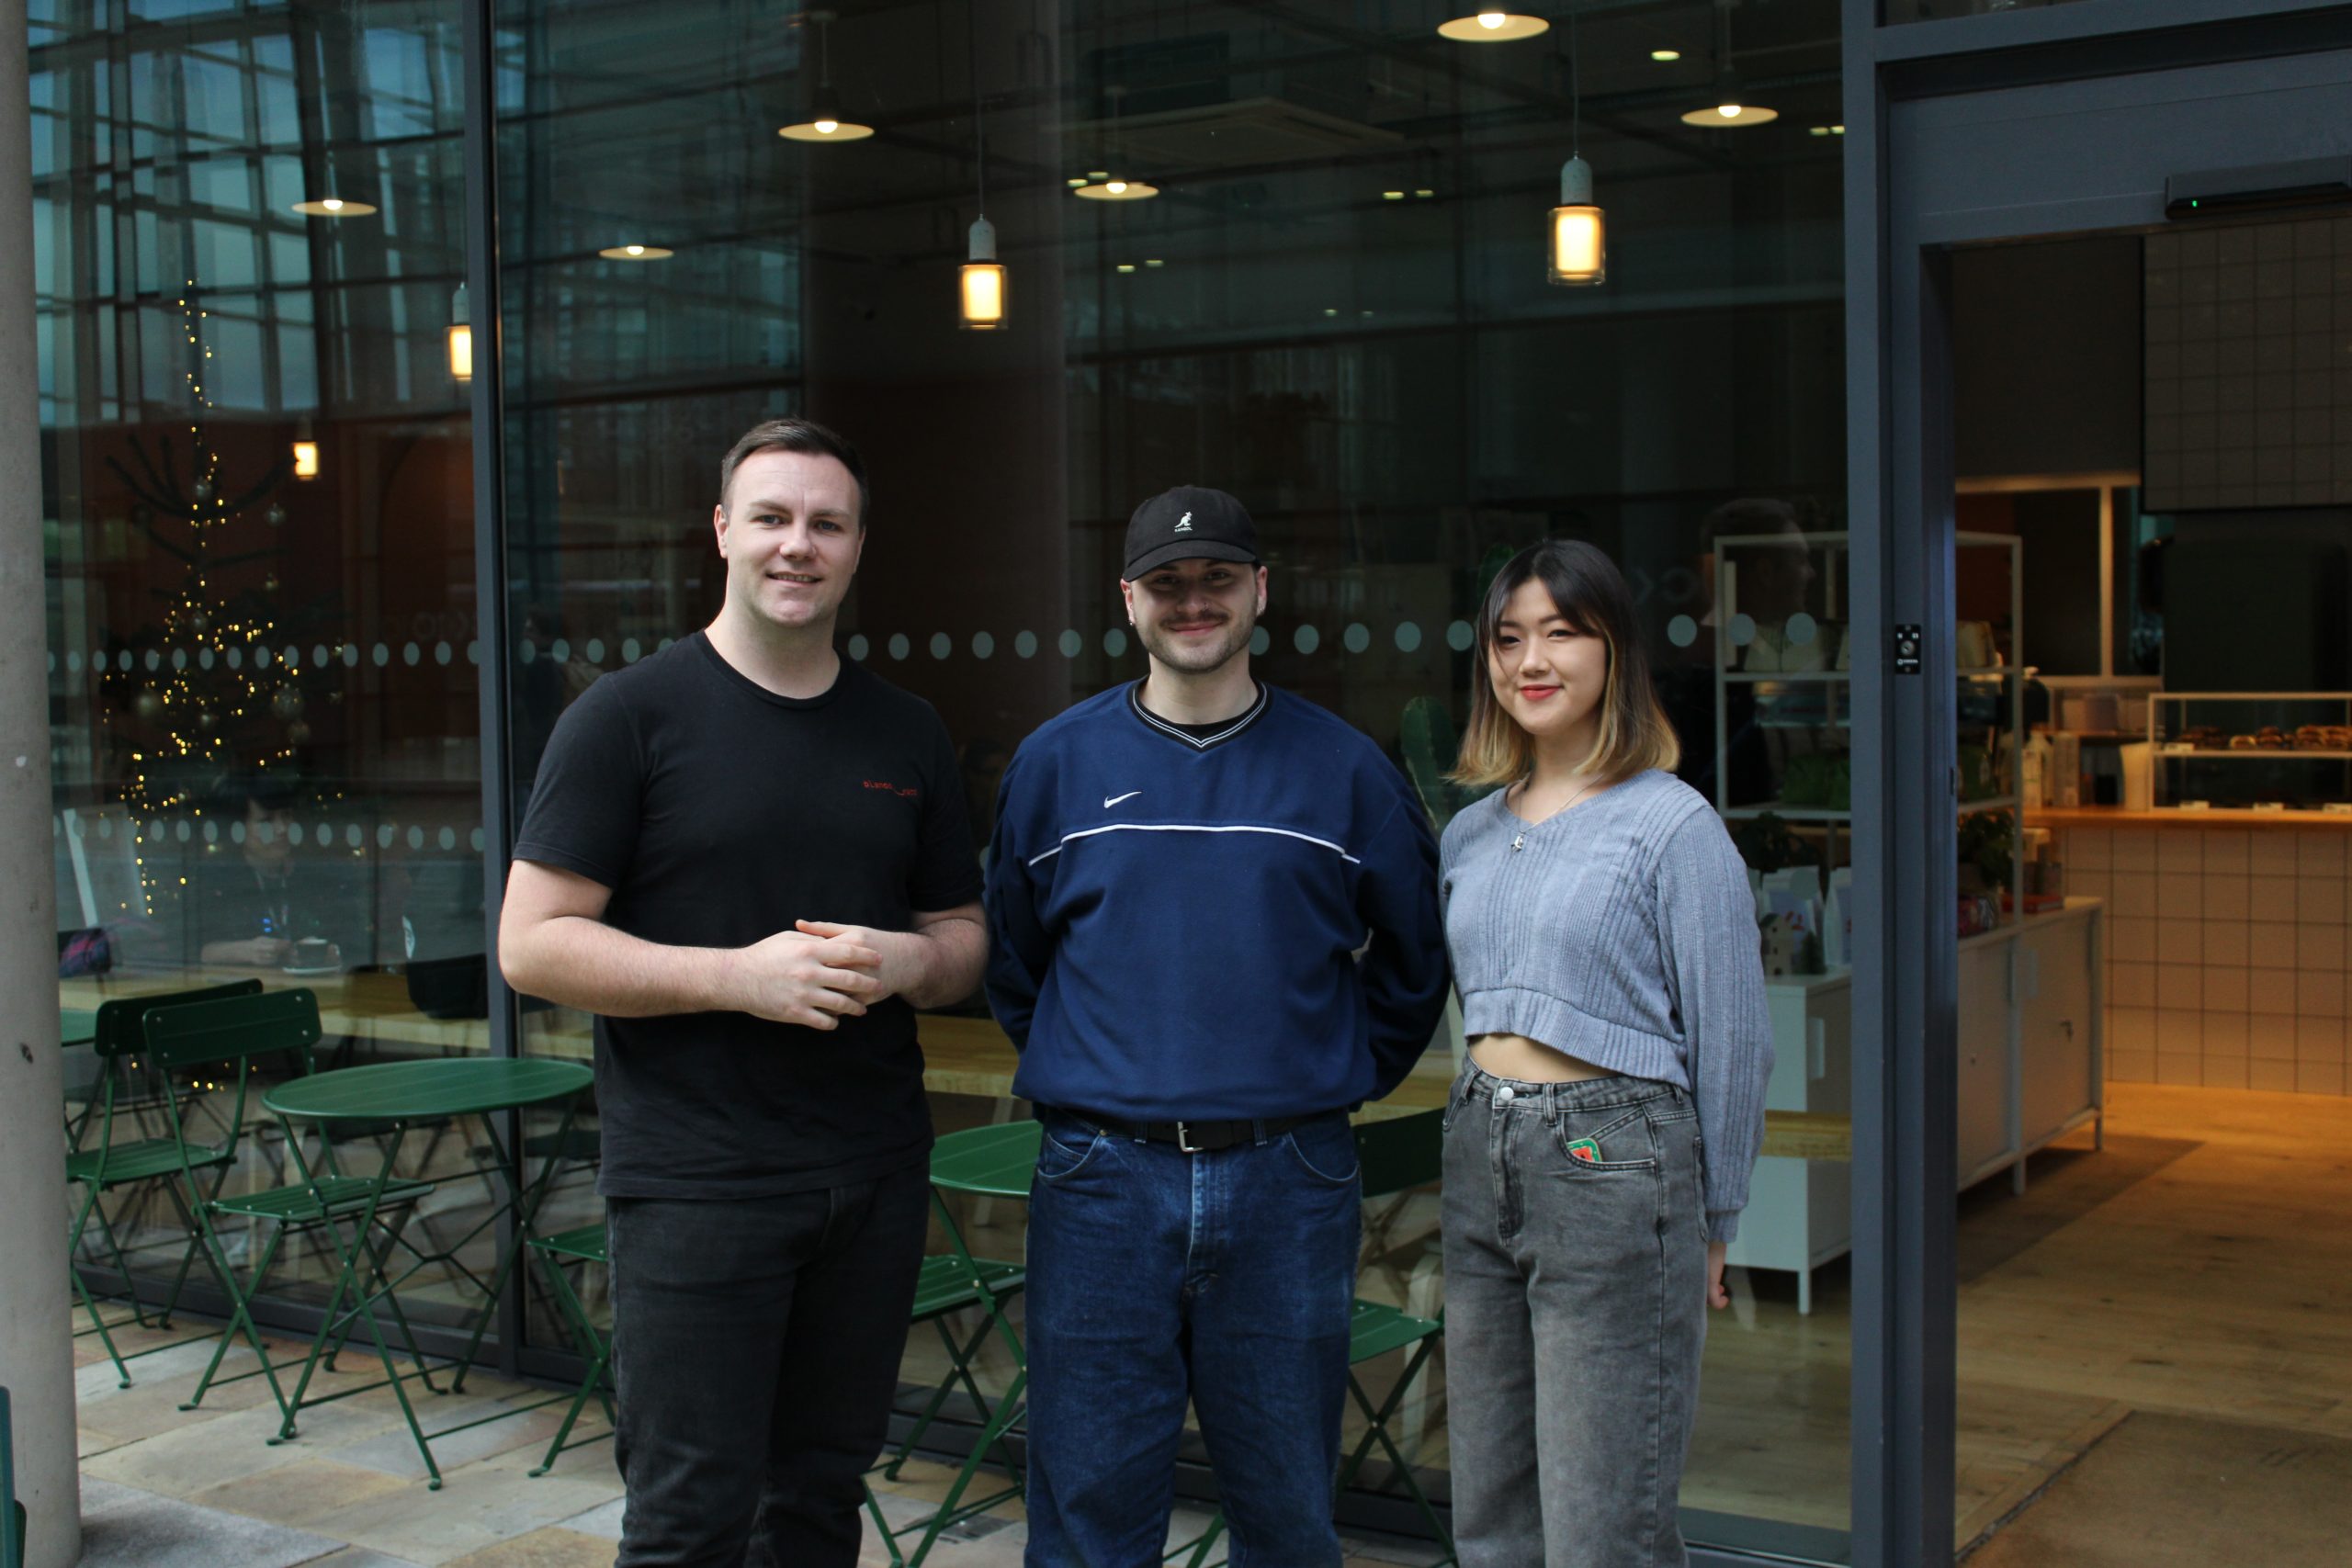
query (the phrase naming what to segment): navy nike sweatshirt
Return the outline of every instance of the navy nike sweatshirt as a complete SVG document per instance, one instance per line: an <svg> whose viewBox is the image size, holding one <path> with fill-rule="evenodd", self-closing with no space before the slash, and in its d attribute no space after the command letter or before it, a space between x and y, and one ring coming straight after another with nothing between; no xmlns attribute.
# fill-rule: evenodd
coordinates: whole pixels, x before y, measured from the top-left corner
<svg viewBox="0 0 2352 1568"><path fill-rule="evenodd" d="M1307 700L1263 687L1252 709L1211 734L1190 734L1142 708L1136 683L1102 693L1042 727L1022 745L1002 779L985 892L992 944L986 986L993 1011L1022 1053L1013 1092L1038 1103L1138 1120L1209 1120L1307 1115L1385 1096L1424 1052L1444 1006L1449 976L1436 886L1437 847L1423 810L1396 769L1363 733Z"/></svg>

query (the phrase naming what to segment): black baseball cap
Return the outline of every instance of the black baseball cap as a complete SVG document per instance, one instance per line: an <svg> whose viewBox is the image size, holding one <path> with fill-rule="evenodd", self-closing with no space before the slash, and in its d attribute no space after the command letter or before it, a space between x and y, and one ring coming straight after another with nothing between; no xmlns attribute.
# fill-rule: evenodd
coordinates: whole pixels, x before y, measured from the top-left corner
<svg viewBox="0 0 2352 1568"><path fill-rule="evenodd" d="M1208 558L1256 563L1259 559L1253 522L1245 508L1229 493L1204 487L1179 486L1145 501L1132 514L1125 536L1122 581L1134 582L1154 569L1178 559Z"/></svg>

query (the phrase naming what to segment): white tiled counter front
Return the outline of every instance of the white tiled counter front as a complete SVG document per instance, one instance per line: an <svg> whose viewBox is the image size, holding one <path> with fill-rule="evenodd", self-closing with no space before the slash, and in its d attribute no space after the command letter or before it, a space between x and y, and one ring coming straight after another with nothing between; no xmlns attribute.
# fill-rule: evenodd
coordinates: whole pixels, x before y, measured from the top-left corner
<svg viewBox="0 0 2352 1568"><path fill-rule="evenodd" d="M2346 1092L2347 853L2352 820L2340 825L2248 824L2236 814L2212 821L2195 814L2078 811L2029 818L2055 831L2071 893L2104 897L2110 905L2107 949L2107 1076L2113 1079L2343 1095Z"/></svg>

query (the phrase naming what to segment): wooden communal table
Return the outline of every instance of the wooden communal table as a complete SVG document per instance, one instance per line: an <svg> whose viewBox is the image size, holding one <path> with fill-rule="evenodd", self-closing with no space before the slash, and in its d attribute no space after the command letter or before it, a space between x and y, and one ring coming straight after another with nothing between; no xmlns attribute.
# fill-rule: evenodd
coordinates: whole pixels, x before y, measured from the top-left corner
<svg viewBox="0 0 2352 1568"><path fill-rule="evenodd" d="M965 1094L1001 1100L1010 1100L1017 1056L1010 1041L992 1020L926 1014L919 1022L926 1061L925 1086L933 1092ZM1851 1159L1850 1119L1832 1113L1767 1111L1763 1154L1798 1158L1848 1161ZM1387 1099L1363 1107L1358 1120L1388 1119L1443 1107L1452 1080L1452 1063L1434 1053L1419 1063L1414 1073Z"/></svg>
<svg viewBox="0 0 2352 1568"><path fill-rule="evenodd" d="M401 975L372 972L300 978L319 997L322 1032L382 1045L415 1047L447 1055L489 1053L486 1020L435 1020L416 1012ZM1018 1058L1010 1041L991 1018L924 1013L918 1021L926 1063L925 1084L929 1091L1009 1100ZM1769 1111L1763 1154L1843 1162L1850 1159L1850 1126L1846 1117L1829 1114ZM530 1056L587 1061L593 1054L593 1034L587 1017L570 1009L526 1015L524 1051ZM257 973L209 965L202 973L176 973L133 981L85 978L61 982L61 1001L68 1009L94 1010L101 1001L141 992L184 988L203 979ZM1453 1063L1441 1054L1428 1055L1393 1095L1363 1109L1359 1119L1385 1119L1442 1107L1452 1079ZM279 983L276 970L259 972L266 986Z"/></svg>

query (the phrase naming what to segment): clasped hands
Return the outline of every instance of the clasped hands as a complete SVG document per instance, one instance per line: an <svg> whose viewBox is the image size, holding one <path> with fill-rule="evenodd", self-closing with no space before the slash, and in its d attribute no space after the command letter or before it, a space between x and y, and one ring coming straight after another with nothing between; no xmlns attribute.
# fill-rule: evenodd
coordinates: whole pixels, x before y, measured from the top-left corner
<svg viewBox="0 0 2352 1568"><path fill-rule="evenodd" d="M878 932L868 928L803 919L795 926L734 953L732 964L743 1010L767 1019L831 1032L842 1017L856 1017L906 987L912 978L904 973L894 933Z"/></svg>

